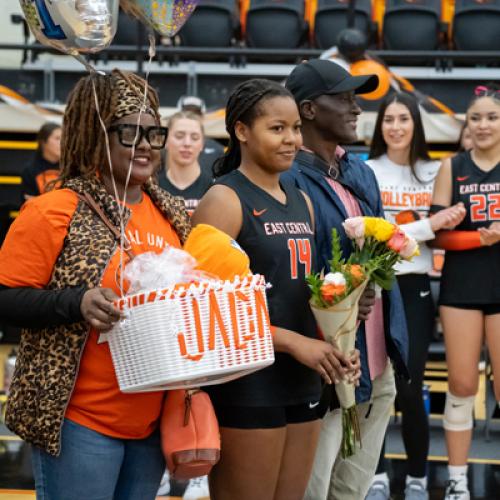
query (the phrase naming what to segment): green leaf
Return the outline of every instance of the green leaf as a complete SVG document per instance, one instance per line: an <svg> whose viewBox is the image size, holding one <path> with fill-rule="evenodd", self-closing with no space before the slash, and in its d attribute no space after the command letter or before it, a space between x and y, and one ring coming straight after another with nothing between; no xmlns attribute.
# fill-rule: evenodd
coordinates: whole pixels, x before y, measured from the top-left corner
<svg viewBox="0 0 500 500"><path fill-rule="evenodd" d="M336 272L340 271L343 264L345 264L345 259L342 258L342 251L339 234L336 228L332 228L332 258L329 262L331 272Z"/></svg>

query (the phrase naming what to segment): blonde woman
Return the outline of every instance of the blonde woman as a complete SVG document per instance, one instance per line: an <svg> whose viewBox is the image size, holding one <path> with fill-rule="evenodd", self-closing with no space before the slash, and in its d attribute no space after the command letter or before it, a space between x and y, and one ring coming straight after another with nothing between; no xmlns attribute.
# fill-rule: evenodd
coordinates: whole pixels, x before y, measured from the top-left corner
<svg viewBox="0 0 500 500"><path fill-rule="evenodd" d="M180 111L171 116L168 122L169 133L166 144L167 160L165 169L159 173L159 185L173 195L184 197L186 208L190 214L195 210L201 198L212 184L212 173L200 167L199 158L204 146L204 131L200 115L187 111Z"/></svg>

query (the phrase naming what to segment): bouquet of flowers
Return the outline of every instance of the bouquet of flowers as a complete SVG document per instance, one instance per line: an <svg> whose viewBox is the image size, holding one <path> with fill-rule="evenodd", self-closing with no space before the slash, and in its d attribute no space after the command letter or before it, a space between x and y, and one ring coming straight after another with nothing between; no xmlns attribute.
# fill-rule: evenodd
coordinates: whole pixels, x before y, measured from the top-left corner
<svg viewBox="0 0 500 500"><path fill-rule="evenodd" d="M382 218L376 217L355 217L346 219L343 225L346 234L354 243L354 251L349 260L369 267L370 279L384 290L390 290L395 280L395 265L402 260L410 260L419 253L418 244L412 237L407 236L400 227Z"/></svg>
<svg viewBox="0 0 500 500"><path fill-rule="evenodd" d="M395 278L394 265L405 258L409 260L418 253L418 246L414 239L409 237L397 226L381 218L371 217L354 217L346 220L343 225L347 235L353 242L353 251L348 259L343 259L339 235L336 229L332 229L332 258L329 263L330 269L326 276L324 272L308 275L307 281L311 291L310 303L313 313L325 339L333 343L346 355L350 355L354 348L358 324L357 320L359 301L368 283L373 282L387 290L391 288ZM355 386L348 380L338 382L335 387L342 411L343 432L341 450L342 458L354 455L356 442L361 444L361 440L355 398Z"/></svg>

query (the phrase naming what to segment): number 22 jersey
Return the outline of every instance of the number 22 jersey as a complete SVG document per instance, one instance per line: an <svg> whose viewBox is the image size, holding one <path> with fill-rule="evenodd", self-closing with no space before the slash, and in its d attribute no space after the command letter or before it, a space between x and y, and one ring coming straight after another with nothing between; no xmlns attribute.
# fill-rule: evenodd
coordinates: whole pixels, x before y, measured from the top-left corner
<svg viewBox="0 0 500 500"><path fill-rule="evenodd" d="M447 251L441 281L440 304L445 305L467 305L500 303L500 243L493 245L465 251ZM500 162L491 171L485 171L479 168L472 159L470 152L463 152L452 159L452 205L462 201L467 211L466 218L454 229L458 230L473 231L483 227L487 227L493 222L500 222Z"/></svg>
<svg viewBox="0 0 500 500"><path fill-rule="evenodd" d="M271 286L267 293L271 325L288 329L307 337L316 338L316 325L308 303L309 291L305 281L306 274L311 272L314 253L314 238L309 211L303 194L292 184L281 184L286 196L286 204L281 203L246 177L240 171L236 170L217 180L217 183L225 185L232 189L239 198L242 210L242 227L236 240L250 258L250 267L253 273L263 275ZM287 354L276 352L274 364L247 376L219 386L207 388L212 398L220 404L243 406L284 406L300 404L319 399L321 388L319 375Z"/></svg>

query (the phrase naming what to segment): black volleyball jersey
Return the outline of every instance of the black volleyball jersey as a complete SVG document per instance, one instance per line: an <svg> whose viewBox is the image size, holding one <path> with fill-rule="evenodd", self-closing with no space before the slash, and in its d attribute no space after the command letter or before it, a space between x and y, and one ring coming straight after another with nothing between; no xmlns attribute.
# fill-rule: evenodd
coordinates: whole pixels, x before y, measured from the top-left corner
<svg viewBox="0 0 500 500"><path fill-rule="evenodd" d="M500 243L495 245L464 251L447 251L441 281L440 303L444 305L449 304L483 304L500 303ZM470 152L463 152L452 159L452 204L463 202L467 211L466 216L456 230L465 230L469 231L489 226L493 222L500 222L500 163L489 171L483 171L473 162Z"/></svg>
<svg viewBox="0 0 500 500"><path fill-rule="evenodd" d="M213 183L213 179L211 175L208 171L202 169L199 176L191 185L184 189L180 189L171 183L167 176L165 171L160 172L159 179L159 185L171 194L175 196L180 196L184 198L186 209L191 216L200 200Z"/></svg>
<svg viewBox="0 0 500 500"><path fill-rule="evenodd" d="M304 276L311 271L314 252L314 238L309 210L303 195L293 184L281 184L286 196L286 204L282 204L243 175L238 169L216 181L233 189L240 199L243 217L241 230L236 240L249 256L252 273L262 274L272 286L267 292L270 320L273 326L282 327L312 338L317 338L315 322L308 304L310 294ZM206 388L217 404L243 406L275 406L292 405L319 400L321 388L319 375L286 353L275 353L275 364L240 379L221 385Z"/></svg>

